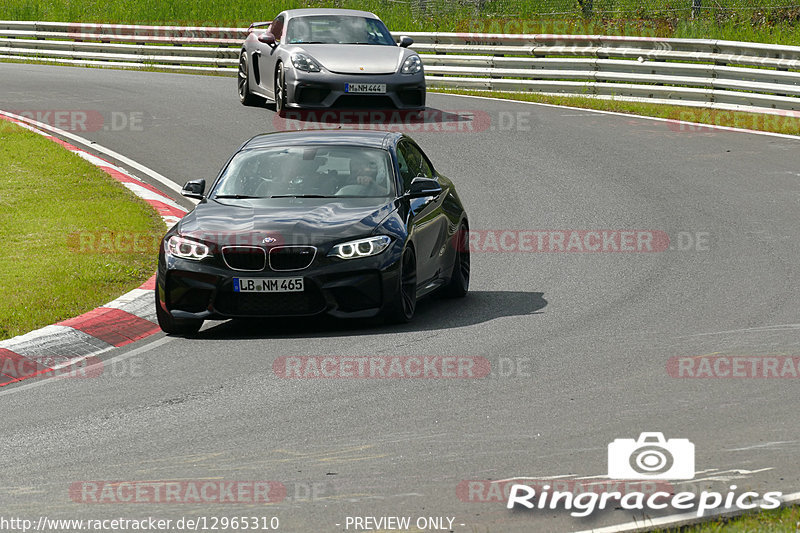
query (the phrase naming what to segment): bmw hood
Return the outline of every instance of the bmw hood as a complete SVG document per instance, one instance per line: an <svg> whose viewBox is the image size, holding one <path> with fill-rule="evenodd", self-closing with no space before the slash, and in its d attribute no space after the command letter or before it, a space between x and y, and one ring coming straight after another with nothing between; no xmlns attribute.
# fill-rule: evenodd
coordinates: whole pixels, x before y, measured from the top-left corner
<svg viewBox="0 0 800 533"><path fill-rule="evenodd" d="M180 222L179 234L222 246L240 244L263 246L273 246L283 244L295 244L318 245L370 235L394 209L394 201L372 198L356 199L350 198L332 203L329 199L284 199L244 200L210 200L200 204Z"/></svg>
<svg viewBox="0 0 800 533"><path fill-rule="evenodd" d="M392 74L397 72L406 56L412 54L405 49L396 46L378 45L326 45L303 45L304 51L316 60L326 69L334 73L351 74Z"/></svg>

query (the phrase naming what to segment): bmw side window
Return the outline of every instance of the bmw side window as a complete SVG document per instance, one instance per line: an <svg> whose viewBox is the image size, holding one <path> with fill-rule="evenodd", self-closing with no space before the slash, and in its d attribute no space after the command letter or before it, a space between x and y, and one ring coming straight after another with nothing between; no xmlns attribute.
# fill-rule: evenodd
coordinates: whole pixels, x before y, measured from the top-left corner
<svg viewBox="0 0 800 533"><path fill-rule="evenodd" d="M410 142L403 142L398 149L398 156L401 152L407 165L407 172L403 172L403 169L401 165L401 172L403 179L405 189L408 190L413 179L418 176L429 178L434 178L433 170L421 150Z"/></svg>
<svg viewBox="0 0 800 533"><path fill-rule="evenodd" d="M418 166L418 162L416 165L412 157L409 157L409 144L404 142L399 144L397 149L398 165L400 169L401 178L403 182L403 187L405 191L409 190L411 182L417 174Z"/></svg>
<svg viewBox="0 0 800 533"><path fill-rule="evenodd" d="M420 176L420 175L429 178L435 178L433 170L425 155L421 151L417 146L410 147L419 154L419 171L417 175Z"/></svg>

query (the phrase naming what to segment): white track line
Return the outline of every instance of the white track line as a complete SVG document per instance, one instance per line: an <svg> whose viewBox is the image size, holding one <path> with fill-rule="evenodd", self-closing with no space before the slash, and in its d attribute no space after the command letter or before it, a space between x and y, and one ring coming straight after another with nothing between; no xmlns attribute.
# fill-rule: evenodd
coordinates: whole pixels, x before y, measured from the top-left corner
<svg viewBox="0 0 800 533"><path fill-rule="evenodd" d="M432 94L470 98L475 98L508 103L516 103L541 106L562 109L566 109L592 113L609 115L632 118L637 118L670 123L702 127L734 132L755 134L794 140L796 141L800 140L800 136L725 126L721 126L712 124L698 123L658 117L653 117L635 114L576 107L563 105L498 98L442 92L432 92ZM679 106L681 104L677 103L673 105Z"/></svg>
<svg viewBox="0 0 800 533"><path fill-rule="evenodd" d="M0 114L31 125L59 136L65 138L111 157L153 179L176 193L180 194L181 188L178 184L157 172L137 162L106 147L77 135L29 118L0 110Z"/></svg>
<svg viewBox="0 0 800 533"><path fill-rule="evenodd" d="M163 337L150 343L130 351L123 354L117 355L85 367L88 371L93 365L100 364L107 365L112 362L118 362L145 353L161 346L176 339L172 337ZM43 379L39 379L7 389L0 389L0 396L13 394L33 388L39 387L51 383L60 379L69 379L69 376L59 375L52 375ZM107 351L114 349L114 347L110 347ZM102 352L91 355L95 356Z"/></svg>
<svg viewBox="0 0 800 533"><path fill-rule="evenodd" d="M518 103L563 109L567 109L589 113L601 114L624 117L631 117L656 121L710 128L726 131L755 134L787 139L798 141L800 136L708 124L645 116L636 114L616 112L537 102L532 102L474 95L466 95L444 92L434 92L434 94L472 98L504 102ZM581 531L577 533L631 533L639 531L649 531L657 527L674 527L704 522L713 517L731 517L746 513L746 510L717 510L707 513L702 517L698 517L692 512L651 519L646 519L640 522L631 522L619 525ZM785 504L794 504L800 502L800 492L783 496L781 501Z"/></svg>
<svg viewBox="0 0 800 533"><path fill-rule="evenodd" d="M68 350L73 357L50 367L54 371L75 365L87 359L112 350L118 347L76 328L54 324L0 342L0 346L31 360L37 360L28 352L45 350L45 353ZM113 158L117 159L175 190L180 191L178 185L156 172L111 150L73 134L38 121L0 110L0 116L25 128L52 140L62 137L95 149ZM134 310L130 312L123 308L149 298L153 291L137 288L98 308L116 308L136 317L151 321L149 316L139 314ZM155 201L184 212L187 211L164 193L156 194L151 188L121 180L122 185L150 204ZM76 147L69 150L110 175L109 168L134 179L133 175L122 168ZM45 383L64 376L51 376L50 379L45 379L23 386L17 386L0 394L5 394L29 388L37 383ZM168 227L177 217L163 216Z"/></svg>

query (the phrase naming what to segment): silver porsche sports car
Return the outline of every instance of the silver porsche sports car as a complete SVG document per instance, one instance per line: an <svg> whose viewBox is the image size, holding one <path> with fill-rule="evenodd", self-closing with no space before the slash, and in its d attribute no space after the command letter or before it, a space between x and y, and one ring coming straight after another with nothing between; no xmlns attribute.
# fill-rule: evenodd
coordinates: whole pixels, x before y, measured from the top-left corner
<svg viewBox="0 0 800 533"><path fill-rule="evenodd" d="M419 55L407 47L414 42L410 37L401 37L398 44L382 21L371 12L340 9L295 9L282 12L271 22L253 23L240 55L238 89L241 102L246 105L258 105L265 99L275 102L276 112L281 113L287 108L366 107L412 109L422 109L425 105L426 91L423 67Z"/></svg>

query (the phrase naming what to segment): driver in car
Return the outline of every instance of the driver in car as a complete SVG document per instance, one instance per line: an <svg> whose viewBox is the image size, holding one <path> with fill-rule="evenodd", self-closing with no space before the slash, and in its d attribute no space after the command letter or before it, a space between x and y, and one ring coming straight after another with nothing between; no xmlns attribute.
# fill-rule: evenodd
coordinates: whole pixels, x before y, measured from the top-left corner
<svg viewBox="0 0 800 533"><path fill-rule="evenodd" d="M386 194L386 190L377 183L377 178L378 170L376 162L370 159L364 158L353 158L350 162L350 174L351 178L350 183L354 185L361 185L364 189L364 194L368 196L378 196Z"/></svg>
<svg viewBox="0 0 800 533"><path fill-rule="evenodd" d="M315 160L305 160L300 157L288 156L280 175L274 179L270 194L314 194L319 193L321 188L320 177L317 171L321 163Z"/></svg>

